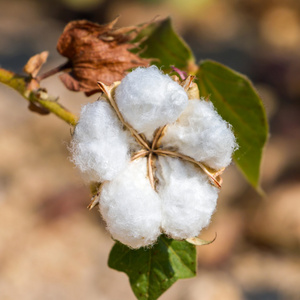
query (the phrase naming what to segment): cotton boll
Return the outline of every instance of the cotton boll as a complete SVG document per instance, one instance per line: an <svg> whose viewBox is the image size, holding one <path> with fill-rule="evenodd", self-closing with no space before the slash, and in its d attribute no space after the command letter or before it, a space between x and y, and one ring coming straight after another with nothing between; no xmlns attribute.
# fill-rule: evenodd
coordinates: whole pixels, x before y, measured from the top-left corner
<svg viewBox="0 0 300 300"><path fill-rule="evenodd" d="M159 162L157 166L157 174L159 181L158 192L162 202L162 228L165 233L175 239L184 239L198 236L201 230L209 224L211 216L215 209L218 195L218 189L209 183L206 175L199 169L192 164L180 160L180 159L165 157L159 157Z"/></svg>
<svg viewBox="0 0 300 300"><path fill-rule="evenodd" d="M107 102L103 99L99 101L85 105L82 109L79 121L75 129L71 145L71 149L73 156L73 161L83 174L88 180L100 182L106 180L110 180L116 176L120 171L126 167L130 160L129 151L129 143L133 143L132 138L127 132L123 130L122 126L115 113Z"/></svg>
<svg viewBox="0 0 300 300"><path fill-rule="evenodd" d="M190 100L186 109L175 124L169 125L164 137L162 139L162 146L169 148L173 148L174 150L191 157L198 161L202 162L215 170L228 166L231 161L232 152L237 148L234 135L229 124L221 118L215 110L211 102L209 102L202 100Z"/></svg>
<svg viewBox="0 0 300 300"><path fill-rule="evenodd" d="M147 177L147 172L146 159L142 158L133 162L121 173L112 181L104 183L101 191L100 200L100 210L103 217L107 224L107 227L113 238L133 248L137 248L153 244L157 239L160 234L161 214L161 202L157 193L152 188Z"/></svg>
<svg viewBox="0 0 300 300"><path fill-rule="evenodd" d="M157 128L169 123L175 122L186 106L188 102L188 96L182 87L177 83L172 80L169 76L165 75L154 66L147 68L138 68L127 75L122 81L116 90L116 102L125 120L135 128L140 133L144 133L149 140L152 140L152 135Z"/></svg>

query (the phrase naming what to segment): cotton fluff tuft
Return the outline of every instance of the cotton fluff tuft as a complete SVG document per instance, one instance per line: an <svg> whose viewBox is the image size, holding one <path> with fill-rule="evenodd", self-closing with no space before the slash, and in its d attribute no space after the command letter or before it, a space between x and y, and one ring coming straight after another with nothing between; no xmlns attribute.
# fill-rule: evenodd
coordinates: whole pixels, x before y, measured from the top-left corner
<svg viewBox="0 0 300 300"><path fill-rule="evenodd" d="M221 116L215 111L211 102L196 99L198 100L190 100L187 107L175 124L170 124L167 128L165 135L162 139L162 146L168 148L173 148L174 150L191 157L198 161L202 162L214 169L219 169L227 166L230 164L233 151L237 148L234 135L229 124L221 118Z"/></svg>
<svg viewBox="0 0 300 300"><path fill-rule="evenodd" d="M152 188L147 177L147 172L146 159L144 158L132 162L121 174L111 181L103 184L100 197L100 211L107 224L107 227L113 238L132 248L137 248L153 244L160 234L161 214L161 202L158 195Z"/></svg>
<svg viewBox="0 0 300 300"><path fill-rule="evenodd" d="M100 182L106 180L110 180L116 176L120 171L126 167L130 160L129 151L129 143L132 143L132 138L127 132L123 130L122 126L115 113L110 106L105 100L101 100L88 104L82 108L79 121L75 129L71 145L71 149L73 156L73 161L83 174L87 180Z"/></svg>
<svg viewBox="0 0 300 300"><path fill-rule="evenodd" d="M201 230L209 224L211 216L215 210L218 193L218 189L209 183L206 175L190 163L183 162L179 159L166 157L159 157L159 162L157 168L157 173L159 180L158 192L162 202L162 230L168 235L175 239L184 239L198 236Z"/></svg>
<svg viewBox="0 0 300 300"><path fill-rule="evenodd" d="M167 75L163 74L157 67L153 66L148 68L137 68L126 76L116 90L116 100L118 107L124 118L124 119L140 133L144 133L149 140L152 140L152 136L155 130L156 129L166 124L175 122L187 105L188 101L188 96L182 87Z"/></svg>

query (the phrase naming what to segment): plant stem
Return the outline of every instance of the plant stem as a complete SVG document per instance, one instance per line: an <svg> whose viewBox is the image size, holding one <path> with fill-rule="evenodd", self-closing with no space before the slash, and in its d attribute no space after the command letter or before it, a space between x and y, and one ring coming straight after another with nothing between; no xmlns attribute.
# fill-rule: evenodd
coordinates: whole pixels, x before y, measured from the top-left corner
<svg viewBox="0 0 300 300"><path fill-rule="evenodd" d="M67 61L67 62L46 72L36 77L36 80L39 82L44 79L56 74L71 67L71 65L70 61Z"/></svg>
<svg viewBox="0 0 300 300"><path fill-rule="evenodd" d="M77 116L76 116L61 105L57 102L52 100L45 99L37 99L35 95L33 95L33 101L35 101L42 105L43 107L47 109L58 117L66 122L71 125L74 126L77 124L78 118Z"/></svg>
<svg viewBox="0 0 300 300"><path fill-rule="evenodd" d="M42 93L43 97L39 96L42 94L38 91L39 86L37 82L35 82L37 88L34 90L28 88L30 81L34 80L29 77L25 77L14 73L10 71L0 68L0 82L7 85L12 88L18 92L28 101L33 103L37 103L41 106L48 110L69 124L75 126L77 122L77 116L76 116L61 105L45 92Z"/></svg>

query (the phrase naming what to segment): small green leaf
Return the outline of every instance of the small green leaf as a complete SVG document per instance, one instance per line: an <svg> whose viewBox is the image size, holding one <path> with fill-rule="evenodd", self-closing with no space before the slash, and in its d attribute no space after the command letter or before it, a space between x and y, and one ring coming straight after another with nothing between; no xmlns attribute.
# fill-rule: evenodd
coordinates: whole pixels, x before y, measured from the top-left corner
<svg viewBox="0 0 300 300"><path fill-rule="evenodd" d="M180 69L188 70L192 69L195 65L195 60L191 50L181 37L176 34L172 26L170 18L168 18L162 21L154 23L147 27L138 38L138 40L147 36L149 37L140 44L140 48L144 50L142 52L139 57L146 58L154 58L153 63L164 70L170 70L170 66L174 65Z"/></svg>
<svg viewBox="0 0 300 300"><path fill-rule="evenodd" d="M260 191L259 180L260 166L263 148L267 139L268 131L268 126L264 109L262 102L249 79L243 75L219 63L208 60L200 62L200 67L196 75L200 91L200 96L205 97L209 96L219 114L228 122L233 126L239 148L234 154L234 159L237 165L250 183Z"/></svg>
<svg viewBox="0 0 300 300"><path fill-rule="evenodd" d="M196 274L196 250L195 246L185 241L178 241L170 239L163 235L159 237L157 243L151 248L142 248L133 250L118 242L114 245L110 253L108 265L112 268L125 273L128 275L133 292L139 300L155 300L171 286L177 279L194 277Z"/></svg>

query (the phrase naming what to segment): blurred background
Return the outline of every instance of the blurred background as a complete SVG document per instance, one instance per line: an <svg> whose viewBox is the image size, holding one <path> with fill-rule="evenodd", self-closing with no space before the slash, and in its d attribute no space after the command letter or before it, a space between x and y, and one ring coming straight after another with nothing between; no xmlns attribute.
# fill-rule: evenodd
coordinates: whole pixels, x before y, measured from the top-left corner
<svg viewBox="0 0 300 300"><path fill-rule="evenodd" d="M151 20L157 15L161 17L171 16L175 28L191 47L198 61L202 59L211 58L247 75L252 79L264 102L270 124L270 137L266 148L262 166L262 186L268 196L264 200L247 184L234 165L225 172L223 189L220 194L218 208L209 227L201 236L206 239L212 239L217 231L218 238L213 244L198 248L198 276L193 279L179 281L159 299L166 300L293 300L300 299L300 71L300 0L226 0L134 0L130 1L110 0L55 0L49 1L27 0L0 0L0 66L16 72L22 72L22 67L32 55L45 50L50 50L50 56L42 71L46 71L66 61L56 53L56 42L67 22L76 19L87 19L101 23L108 22L120 14L119 26L133 25ZM68 146L70 138L70 127L54 116L41 116L28 111L26 101L6 86L0 85L0 299L47 299L131 300L135 299L125 274L109 269L106 262L113 243L96 209L90 212L85 208L90 200L89 191L69 159ZM61 103L78 114L82 104L96 99L97 95L87 98L81 93L73 93L66 90L56 75L42 82L51 94L59 96Z"/></svg>

